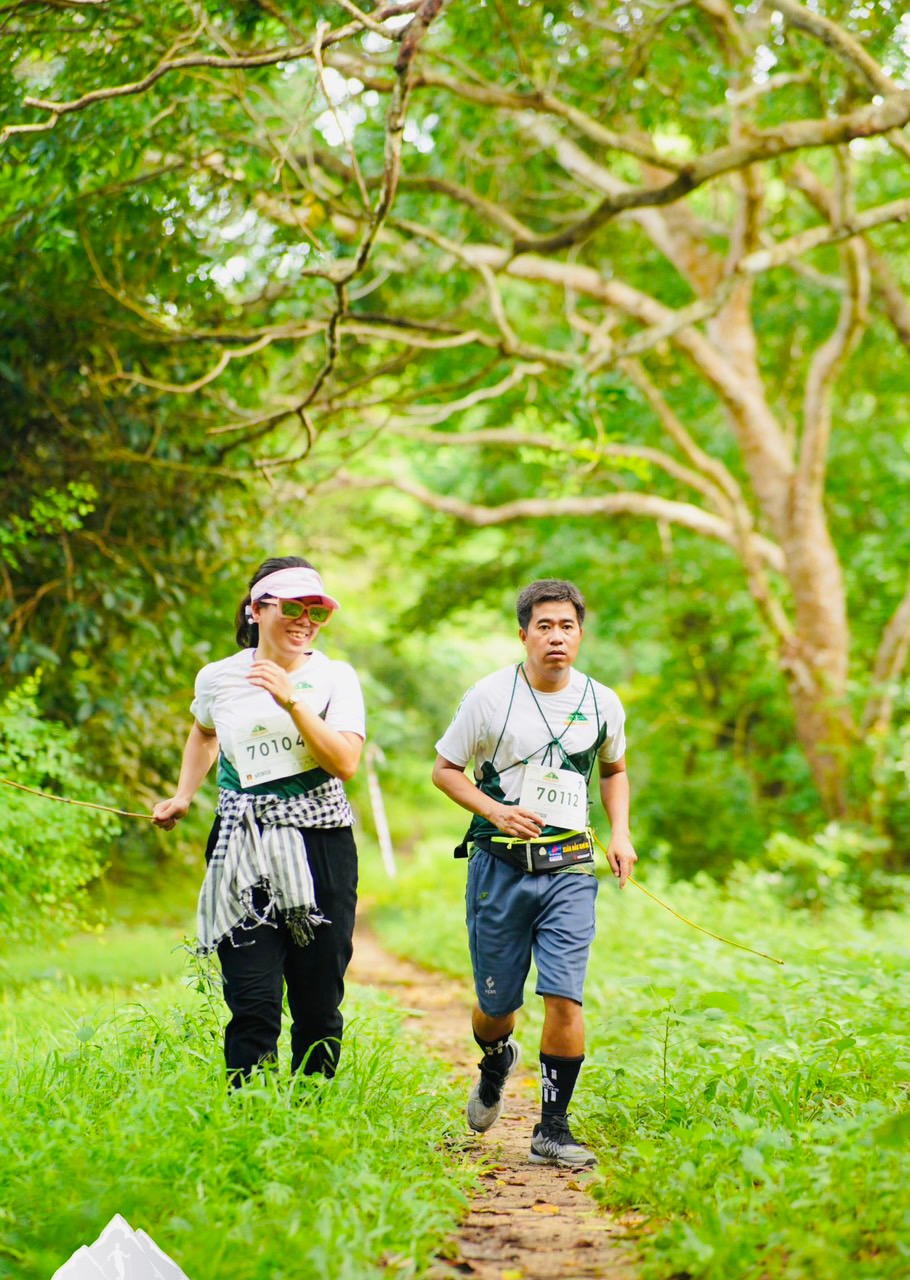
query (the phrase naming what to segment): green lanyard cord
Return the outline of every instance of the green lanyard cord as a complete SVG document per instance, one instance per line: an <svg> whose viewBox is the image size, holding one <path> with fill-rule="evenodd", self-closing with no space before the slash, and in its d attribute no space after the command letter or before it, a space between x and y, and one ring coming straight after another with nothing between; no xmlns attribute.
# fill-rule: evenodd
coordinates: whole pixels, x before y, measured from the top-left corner
<svg viewBox="0 0 910 1280"><path fill-rule="evenodd" d="M548 757L546 763L550 763L554 746L559 751L563 764L567 765L574 771L581 774L569 757L562 744L562 739L568 732L572 725L574 716L578 714L585 703L591 684L590 676L585 677L586 682L581 698L577 707L570 717L562 733L558 737L554 736L553 731L527 677L523 661L518 668L521 673L533 701L550 735L550 739L547 745ZM598 735L599 737L599 711L596 706L595 696L595 713L597 717Z"/></svg>
<svg viewBox="0 0 910 1280"><path fill-rule="evenodd" d="M500 776L511 769L528 764L530 759L540 751L551 751L554 746L558 749L564 763L570 767L574 772L581 773L568 756L561 741L571 726L571 718L559 738L555 737L525 672L523 662L516 665L512 688L505 718L500 734L490 760L483 765L485 770L488 766L492 773L498 772ZM528 754L526 758L519 759L497 771L495 764L497 754L509 722L517 688L519 673L521 674L549 734L549 741ZM575 714L583 707L592 684L590 677L586 676L585 686ZM594 705L597 728L597 737L599 740L601 726L599 709L595 695ZM590 772L586 780L590 781Z"/></svg>

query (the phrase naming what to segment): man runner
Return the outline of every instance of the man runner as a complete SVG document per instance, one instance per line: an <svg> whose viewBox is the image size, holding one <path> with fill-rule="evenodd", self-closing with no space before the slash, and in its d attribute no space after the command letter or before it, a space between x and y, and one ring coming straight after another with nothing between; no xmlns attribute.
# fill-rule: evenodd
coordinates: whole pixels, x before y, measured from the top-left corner
<svg viewBox="0 0 910 1280"><path fill-rule="evenodd" d="M532 582L517 598L519 636L526 652L524 661L483 678L467 692L440 742L432 780L449 797L474 815L459 856L471 844L466 900L469 942L477 1000L472 1019L473 1035L483 1054L479 1077L466 1103L468 1123L477 1133L488 1130L501 1114L504 1083L520 1061L520 1047L511 1037L533 953L538 972L537 992L544 1000L544 1025L541 1041L542 1111L531 1140L531 1162L579 1168L596 1164L595 1156L572 1137L567 1111L584 1057L583 983L594 926L594 907L598 887L588 826L588 783L597 759L602 802L613 829L606 857L623 887L637 858L629 836L629 790L625 764L624 713L617 694L572 667L582 640L585 604L579 590L568 581L548 579ZM474 781L463 772L473 758Z"/></svg>

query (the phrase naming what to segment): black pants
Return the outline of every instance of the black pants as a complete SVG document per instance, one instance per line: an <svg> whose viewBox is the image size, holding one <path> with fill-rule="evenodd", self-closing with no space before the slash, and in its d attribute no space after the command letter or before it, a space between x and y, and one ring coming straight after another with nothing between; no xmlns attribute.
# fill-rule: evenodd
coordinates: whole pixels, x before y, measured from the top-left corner
<svg viewBox="0 0 910 1280"><path fill-rule="evenodd" d="M223 1035L226 1067L236 1085L259 1064L276 1060L285 983L291 1017L291 1071L333 1076L340 1052L343 1024L340 1008L344 993L344 975L352 954L352 942L357 894L357 853L350 827L325 829L306 828L305 839L318 907L331 923L316 926L313 940L304 948L294 943L280 914L275 928L264 924L249 931L235 929L236 948L229 939L218 945L226 1003L232 1015ZM215 846L220 821L217 817L208 844L207 859Z"/></svg>

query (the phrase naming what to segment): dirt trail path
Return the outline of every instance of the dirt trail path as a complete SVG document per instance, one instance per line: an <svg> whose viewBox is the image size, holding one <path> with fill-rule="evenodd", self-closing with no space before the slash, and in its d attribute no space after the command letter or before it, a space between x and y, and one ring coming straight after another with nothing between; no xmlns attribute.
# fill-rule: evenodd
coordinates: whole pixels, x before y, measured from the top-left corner
<svg viewBox="0 0 910 1280"><path fill-rule="evenodd" d="M523 1070L509 1082L504 1115L488 1134L476 1137L477 1148L493 1158L483 1181L484 1190L478 1194L451 1245L447 1259L440 1259L432 1273L434 1280L563 1280L633 1280L637 1274L630 1237L636 1215L610 1216L599 1212L583 1187L586 1174L528 1163L529 1140L539 1110L539 1082L536 1074ZM385 952L362 920L355 935L355 954L347 976L352 982L380 988L416 1014L405 1023L427 1050L452 1066L455 1087L466 1094L476 1075L477 1052L469 1040L470 998L465 986L421 969ZM536 1066L536 1055L528 1044L525 1059Z"/></svg>

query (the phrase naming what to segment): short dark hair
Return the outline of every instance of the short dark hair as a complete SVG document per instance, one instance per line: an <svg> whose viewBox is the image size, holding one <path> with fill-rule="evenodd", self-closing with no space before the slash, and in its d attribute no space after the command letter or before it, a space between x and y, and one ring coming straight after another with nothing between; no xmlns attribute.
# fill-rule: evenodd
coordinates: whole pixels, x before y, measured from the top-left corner
<svg viewBox="0 0 910 1280"><path fill-rule="evenodd" d="M551 601L570 601L575 609L579 625L583 625L586 607L584 597L573 583L565 580L545 579L534 581L522 590L518 597L516 609L520 628L527 632L535 604Z"/></svg>
<svg viewBox="0 0 910 1280"><path fill-rule="evenodd" d="M254 585L265 576L283 569L296 568L315 568L310 562L302 557L290 556L266 559L254 573L250 581L246 595L240 603L235 617L236 641L241 648L256 648L259 640L259 626L247 614L247 610L251 603L251 592Z"/></svg>

